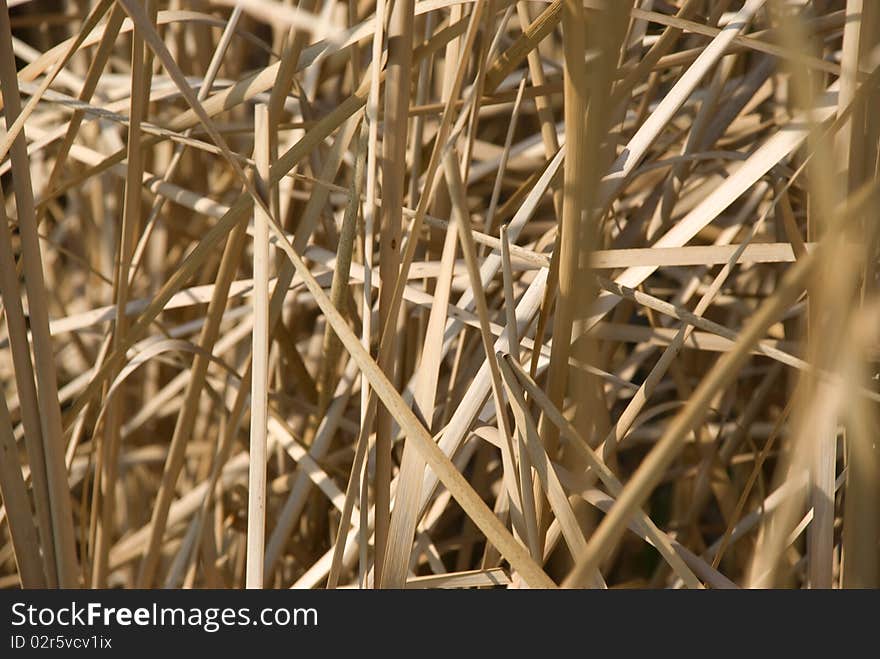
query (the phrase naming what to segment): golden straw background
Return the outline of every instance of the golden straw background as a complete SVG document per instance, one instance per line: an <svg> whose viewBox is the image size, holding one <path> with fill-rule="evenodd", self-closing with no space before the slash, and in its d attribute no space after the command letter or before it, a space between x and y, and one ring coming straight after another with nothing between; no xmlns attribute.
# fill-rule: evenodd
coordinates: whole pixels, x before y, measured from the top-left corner
<svg viewBox="0 0 880 659"><path fill-rule="evenodd" d="M0 586L118 588L875 588L880 586L880 234L880 2L854 0L0 0L0 209L0 495Z"/></svg>

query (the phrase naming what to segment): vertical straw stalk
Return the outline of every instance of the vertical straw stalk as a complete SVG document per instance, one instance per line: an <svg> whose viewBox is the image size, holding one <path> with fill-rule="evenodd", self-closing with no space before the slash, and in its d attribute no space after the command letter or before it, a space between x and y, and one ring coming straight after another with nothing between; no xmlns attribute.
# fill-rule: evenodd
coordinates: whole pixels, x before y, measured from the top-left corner
<svg viewBox="0 0 880 659"><path fill-rule="evenodd" d="M388 54L384 95L384 132L382 142L382 198L379 227L379 261L381 282L379 304L379 326L382 332L396 332L399 317L392 313L394 285L399 274L402 237L402 209L405 191L406 148L408 131L408 109L411 86L414 0L396 0L392 5L389 21L387 42ZM389 540L390 507L392 467L391 444L391 416L387 410L379 409L376 417L375 474L376 521L374 579L376 584L381 583L384 558ZM380 347L379 363L388 377L395 381L395 368L392 361L397 341L393 338Z"/></svg>
<svg viewBox="0 0 880 659"><path fill-rule="evenodd" d="M266 468L268 421L269 351L269 223L273 220L259 206L255 210L253 250L254 295L253 302L254 324L252 343L252 367L250 406L250 439L249 446L246 587L250 589L262 588L264 579L263 574L266 516ZM265 200L269 200L270 137L269 108L264 103L255 107L254 120L256 180Z"/></svg>
<svg viewBox="0 0 880 659"><path fill-rule="evenodd" d="M12 164L13 186L20 233L23 269L33 346L37 399L39 407L49 506L52 529L51 539L45 538L43 543L53 542L55 567L49 572L57 575L57 585L69 588L77 587L81 583L75 545L72 510L63 459L64 445L53 347L49 332L49 323L32 183L24 131L12 143L10 154ZM21 111L21 103L12 47L8 5L5 0L0 0L0 90L3 94L7 130Z"/></svg>

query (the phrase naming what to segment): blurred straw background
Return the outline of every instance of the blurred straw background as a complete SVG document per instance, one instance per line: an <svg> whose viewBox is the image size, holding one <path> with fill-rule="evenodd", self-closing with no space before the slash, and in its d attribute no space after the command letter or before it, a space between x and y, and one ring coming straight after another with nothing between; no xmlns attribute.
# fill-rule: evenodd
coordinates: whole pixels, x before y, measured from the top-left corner
<svg viewBox="0 0 880 659"><path fill-rule="evenodd" d="M880 2L859 0L0 0L0 90L2 94L0 260L0 583L1 587L330 588L752 588L880 587L880 311L877 171L880 142Z"/></svg>

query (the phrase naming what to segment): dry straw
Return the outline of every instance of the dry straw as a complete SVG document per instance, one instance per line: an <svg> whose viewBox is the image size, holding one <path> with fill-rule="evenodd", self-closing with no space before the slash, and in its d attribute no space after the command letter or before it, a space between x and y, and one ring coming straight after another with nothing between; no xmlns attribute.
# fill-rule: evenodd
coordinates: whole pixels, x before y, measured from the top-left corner
<svg viewBox="0 0 880 659"><path fill-rule="evenodd" d="M54 15L44 2L0 3L0 88L5 129L0 137L0 290L3 322L0 331L0 582L4 587L339 588L599 588L878 587L878 378L877 213L880 122L872 109L880 79L880 5L862 0L668 0L512 0L219 1L184 10L179 3L96 0Z"/></svg>

